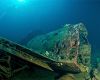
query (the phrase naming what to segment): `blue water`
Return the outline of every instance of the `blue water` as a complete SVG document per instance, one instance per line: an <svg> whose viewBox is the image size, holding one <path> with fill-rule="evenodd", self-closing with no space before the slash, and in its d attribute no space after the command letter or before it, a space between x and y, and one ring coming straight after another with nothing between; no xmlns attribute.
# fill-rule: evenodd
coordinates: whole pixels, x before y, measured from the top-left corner
<svg viewBox="0 0 100 80"><path fill-rule="evenodd" d="M92 48L93 53L96 53L97 50L100 50L100 0L26 0L22 1L16 0L0 0L0 36L7 38L15 42L19 43L23 43L27 42L27 40L23 42L22 41L29 38L29 39L33 36L52 31L61 27L65 24L67 23L74 24L81 22L83 22L86 26L89 33L89 34L88 38L91 44L93 49Z"/></svg>

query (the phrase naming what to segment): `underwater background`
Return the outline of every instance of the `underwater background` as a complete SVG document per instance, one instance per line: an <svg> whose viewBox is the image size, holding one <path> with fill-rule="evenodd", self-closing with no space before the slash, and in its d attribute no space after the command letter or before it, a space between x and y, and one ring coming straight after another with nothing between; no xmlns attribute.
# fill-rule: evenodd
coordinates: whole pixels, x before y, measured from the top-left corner
<svg viewBox="0 0 100 80"><path fill-rule="evenodd" d="M45 33L50 32L57 29L62 27L66 24L73 24L80 23L80 22L84 23L87 29L89 34L88 38L90 43L92 46L92 54L94 59L98 57L99 59L100 55L100 18L100 0L0 0L0 37L3 37L11 40L20 44L25 44L33 37L37 35L40 35Z"/></svg>

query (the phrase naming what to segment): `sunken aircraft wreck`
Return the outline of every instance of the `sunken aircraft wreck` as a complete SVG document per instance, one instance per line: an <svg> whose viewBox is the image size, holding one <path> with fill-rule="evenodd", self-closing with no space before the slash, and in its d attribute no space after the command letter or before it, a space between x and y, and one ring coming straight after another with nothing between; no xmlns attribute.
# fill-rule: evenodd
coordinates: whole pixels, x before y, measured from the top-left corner
<svg viewBox="0 0 100 80"><path fill-rule="evenodd" d="M29 65L31 64L31 67L36 65L36 66L40 67L49 71L51 71L58 74L59 75L63 76L63 74L68 74L66 73L74 74L78 74L83 72L87 72L88 73L90 65L91 47L91 46L88 41L87 37L88 33L84 25L85 24L80 23L79 24L71 25L72 24L67 24L63 27L57 30L43 35L37 36L31 39L27 44L28 45L20 45L9 40L2 38L0 38L0 78L3 80L12 80L13 75L20 72L21 70L25 70L28 66ZM68 80L70 79L66 79L64 80ZM57 79L61 80L58 78L57 78ZM35 80L34 78L33 80Z"/></svg>

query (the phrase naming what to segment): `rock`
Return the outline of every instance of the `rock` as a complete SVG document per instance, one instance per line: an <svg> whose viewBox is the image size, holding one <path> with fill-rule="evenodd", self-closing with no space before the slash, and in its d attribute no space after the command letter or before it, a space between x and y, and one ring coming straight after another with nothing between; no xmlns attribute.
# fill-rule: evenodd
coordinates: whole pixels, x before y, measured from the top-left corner
<svg viewBox="0 0 100 80"><path fill-rule="evenodd" d="M64 75L57 80L75 80L75 77L71 74L67 74L65 75Z"/></svg>
<svg viewBox="0 0 100 80"><path fill-rule="evenodd" d="M91 53L91 47L88 41L87 37L88 33L84 25L85 24L79 23L79 24L71 25L72 24L67 24L63 27L55 31L42 35L36 37L31 40L27 43L27 47L33 50L34 51L38 52L38 54L42 54L41 55L53 60L57 62L63 63L70 64L70 63L74 65L72 66L76 66L78 67L84 71L86 67L83 66L89 66Z"/></svg>

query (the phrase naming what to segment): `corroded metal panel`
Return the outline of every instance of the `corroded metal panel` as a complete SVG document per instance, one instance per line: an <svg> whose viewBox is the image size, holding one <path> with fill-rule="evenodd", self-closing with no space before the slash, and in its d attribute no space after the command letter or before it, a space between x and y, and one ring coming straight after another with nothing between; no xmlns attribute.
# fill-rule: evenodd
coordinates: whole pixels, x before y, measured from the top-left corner
<svg viewBox="0 0 100 80"><path fill-rule="evenodd" d="M12 42L6 39L5 39L2 38L0 39L0 50L2 50L9 53L8 53L18 57L27 61L42 67L48 69L48 70L53 70L48 66L48 64L46 64L46 61L48 61L49 59L45 59L45 57L42 57L42 56L40 57L40 55L38 55L37 53L33 52L31 50L29 50L26 48L22 46ZM45 61L45 60L47 60ZM32 54L32 55L31 55Z"/></svg>

